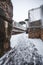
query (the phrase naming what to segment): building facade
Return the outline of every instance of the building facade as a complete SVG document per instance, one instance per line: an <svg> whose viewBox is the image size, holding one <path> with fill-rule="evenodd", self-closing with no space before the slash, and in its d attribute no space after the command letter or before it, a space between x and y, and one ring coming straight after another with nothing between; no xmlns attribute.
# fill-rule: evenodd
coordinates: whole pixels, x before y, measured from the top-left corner
<svg viewBox="0 0 43 65"><path fill-rule="evenodd" d="M28 32L30 33L28 33L30 38L41 38L43 41L43 5L40 6L40 7L33 9L29 10L28 12L29 22L28 20L29 24L29 27Z"/></svg>

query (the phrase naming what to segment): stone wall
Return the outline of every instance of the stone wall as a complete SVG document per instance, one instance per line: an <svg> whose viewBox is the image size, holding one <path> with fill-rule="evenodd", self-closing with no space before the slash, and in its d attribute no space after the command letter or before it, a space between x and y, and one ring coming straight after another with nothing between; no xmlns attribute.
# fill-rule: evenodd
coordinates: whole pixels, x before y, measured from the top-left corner
<svg viewBox="0 0 43 65"><path fill-rule="evenodd" d="M6 52L10 49L10 40L12 27L12 22L13 12L13 8L11 0L0 0L0 57Z"/></svg>
<svg viewBox="0 0 43 65"><path fill-rule="evenodd" d="M41 24L41 20L36 20L38 21L29 22L29 27L36 26L40 26Z"/></svg>
<svg viewBox="0 0 43 65"><path fill-rule="evenodd" d="M40 20L33 22L29 23L29 27L30 27L28 30L29 38L41 38L43 41L43 28L41 27L42 23L41 25L41 20Z"/></svg>
<svg viewBox="0 0 43 65"><path fill-rule="evenodd" d="M4 15L1 13L1 10L0 12L0 16L4 16L4 17L11 22L13 15L13 7L11 1L12 0L0 0L0 10L2 9L4 11Z"/></svg>
<svg viewBox="0 0 43 65"><path fill-rule="evenodd" d="M29 38L40 38L40 28L30 28L29 33Z"/></svg>
<svg viewBox="0 0 43 65"><path fill-rule="evenodd" d="M29 38L39 38L43 40L43 28L30 28L28 32L29 36L28 34Z"/></svg>

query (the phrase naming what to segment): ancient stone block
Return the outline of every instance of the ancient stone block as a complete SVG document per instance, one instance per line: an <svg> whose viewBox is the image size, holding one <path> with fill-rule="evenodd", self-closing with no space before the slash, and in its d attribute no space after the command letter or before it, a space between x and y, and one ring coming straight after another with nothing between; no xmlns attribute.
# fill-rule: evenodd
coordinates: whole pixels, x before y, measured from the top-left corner
<svg viewBox="0 0 43 65"><path fill-rule="evenodd" d="M30 28L29 33L29 38L40 38L40 28Z"/></svg>

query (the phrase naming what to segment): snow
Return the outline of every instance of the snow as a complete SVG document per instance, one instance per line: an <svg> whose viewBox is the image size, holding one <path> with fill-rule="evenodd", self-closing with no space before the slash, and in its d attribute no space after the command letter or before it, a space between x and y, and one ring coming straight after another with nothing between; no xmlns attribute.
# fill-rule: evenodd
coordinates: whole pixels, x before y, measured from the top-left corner
<svg viewBox="0 0 43 65"><path fill-rule="evenodd" d="M31 42L35 44L35 47L38 49L39 55L40 53L43 57L43 41L40 39L29 39Z"/></svg>
<svg viewBox="0 0 43 65"><path fill-rule="evenodd" d="M43 65L43 49L42 51L43 47L43 41L40 39L32 39L27 37L29 36L25 33L21 33L23 34L14 35L12 36L10 42L11 40L11 45L12 49L6 53L3 57L0 58L0 65L29 65L34 64L34 65L38 64L39 65Z"/></svg>
<svg viewBox="0 0 43 65"><path fill-rule="evenodd" d="M11 38L11 46L12 48L15 47L16 48L16 54L14 57L16 59L14 61L15 61L16 65L20 65L21 63L25 63L26 62L26 63L31 63L31 62L34 62L34 65L36 64L38 61L42 62L43 61L43 41L41 39L31 39L31 38L28 38L28 35L26 33L23 33L18 35L14 35L14 36L12 36L12 38ZM12 40L14 41L12 42ZM40 58L42 58L40 59ZM14 43L14 44L13 44ZM23 60L23 61L22 61ZM41 60L42 60L42 61Z"/></svg>
<svg viewBox="0 0 43 65"><path fill-rule="evenodd" d="M18 39L20 41L22 41L23 38L25 43L25 40L27 41L27 38L32 44L36 45L34 46L38 49L39 55L40 53L43 57L43 41L40 39L36 39L28 38L28 35L25 33L21 33L23 34L13 35L12 34L11 41L11 46L12 48L18 44ZM20 40L20 39L21 39L22 40ZM21 42L21 43L22 43L23 42ZM28 44L29 43L27 43L27 44ZM25 38L25 39L24 39L24 38Z"/></svg>

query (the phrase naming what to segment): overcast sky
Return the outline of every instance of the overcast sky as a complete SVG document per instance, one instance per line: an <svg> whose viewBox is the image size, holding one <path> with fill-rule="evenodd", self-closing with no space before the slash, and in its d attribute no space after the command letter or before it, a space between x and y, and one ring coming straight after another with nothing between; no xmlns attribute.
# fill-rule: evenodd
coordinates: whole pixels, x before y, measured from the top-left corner
<svg viewBox="0 0 43 65"><path fill-rule="evenodd" d="M16 22L23 21L27 18L28 18L28 10L34 8L38 7L43 4L43 0L12 0L13 6L13 20L18 21Z"/></svg>

